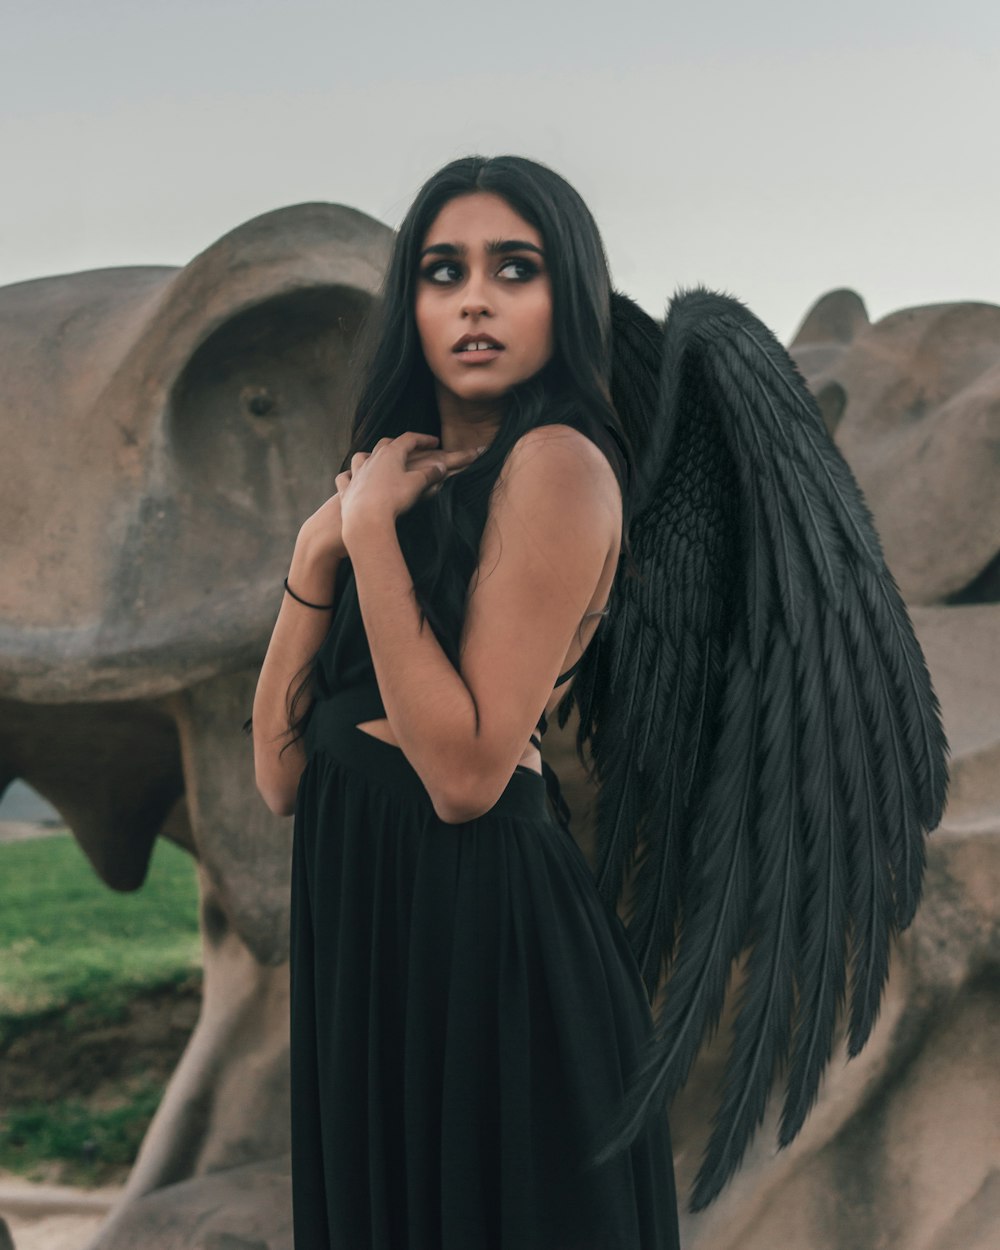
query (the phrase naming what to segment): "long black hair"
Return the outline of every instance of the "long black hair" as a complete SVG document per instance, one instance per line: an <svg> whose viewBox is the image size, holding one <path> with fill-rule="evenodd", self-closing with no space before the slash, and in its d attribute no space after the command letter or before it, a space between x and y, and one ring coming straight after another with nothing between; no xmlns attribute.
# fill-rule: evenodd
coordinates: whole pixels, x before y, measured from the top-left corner
<svg viewBox="0 0 1000 1250"><path fill-rule="evenodd" d="M627 539L637 469L634 451L611 397L612 350L611 281L602 239L590 211L573 187L547 166L523 157L470 155L451 162L425 181L399 228L379 295L360 332L354 355L356 404L350 445L341 468L346 471L355 452L371 452L378 440L412 430L441 436L433 377L421 347L414 313L420 249L438 213L452 198L483 191L500 196L541 235L552 290L553 354L543 369L506 392L500 426L487 450L462 472L446 478L437 492L424 497L397 521L397 533L412 576L422 624L427 620L451 662L459 668L459 645L469 584L478 563L479 546L492 492L505 460L518 438L533 427L560 423L579 429L604 451L618 478L623 500L624 559L632 562ZM290 702L289 745L302 735L313 706L297 712L305 695L314 694L315 654Z"/></svg>

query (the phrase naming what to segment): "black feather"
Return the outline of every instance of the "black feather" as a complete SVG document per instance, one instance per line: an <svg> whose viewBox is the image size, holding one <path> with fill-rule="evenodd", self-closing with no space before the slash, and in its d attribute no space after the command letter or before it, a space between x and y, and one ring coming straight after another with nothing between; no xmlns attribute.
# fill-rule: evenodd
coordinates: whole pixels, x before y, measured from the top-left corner
<svg viewBox="0 0 1000 1250"><path fill-rule="evenodd" d="M894 928L891 883L878 796L878 780L874 765L874 744L862 692L863 678L857 670L858 657L849 650L843 620L828 611L823 618L824 659L828 674L840 779L845 805L845 816L851 835L847 839L847 865L852 957L852 969L849 1053L853 1056L859 1052L876 1020L889 966L889 938Z"/></svg>
<svg viewBox="0 0 1000 1250"><path fill-rule="evenodd" d="M747 662L745 635L732 650L720 728L707 784L694 819L690 869L685 878L685 917L668 992L659 1022L601 1159L606 1159L634 1137L649 1114L669 1102L684 1083L702 1042L717 1027L733 960L745 943L751 909L751 820L755 813L756 749L761 678Z"/></svg>
<svg viewBox="0 0 1000 1250"><path fill-rule="evenodd" d="M804 844L803 900L796 972L799 986L799 1003L779 1142L785 1146L796 1135L817 1094L821 1075L831 1056L836 1016L844 994L847 930L847 875L845 838L851 834L844 817L844 803L839 783L836 740L819 629L817 604L807 615L801 648L796 659L801 712L797 724Z"/></svg>
<svg viewBox="0 0 1000 1250"><path fill-rule="evenodd" d="M891 642L881 636L878 610L880 599L872 578L860 567L853 571L857 595L845 617L849 635L858 655L866 658L863 692L873 732L872 737L879 774L879 786L895 902L895 925L904 929L912 919L920 898L925 857L923 831L921 826L918 795L926 781L914 773L909 750L904 739L892 674L883 651ZM942 765L932 758L926 761L926 768L934 770Z"/></svg>
<svg viewBox="0 0 1000 1250"><path fill-rule="evenodd" d="M806 384L774 335L736 299L700 288L674 296L663 329L624 296L614 295L612 396L642 461L630 538L640 576L618 569L615 614L599 646L590 649L570 700L580 708L577 749L589 745L599 792L597 808L598 887L610 906L618 900L627 870L635 867L629 932L651 1000L664 965L671 971L662 1010L600 1157L607 1158L632 1140L648 1116L665 1108L686 1079L703 1040L717 1027L734 960L745 955L745 972L720 1104L692 1200L696 1208L710 1202L734 1171L761 1120L776 1072L788 1063L780 1143L793 1139L818 1094L845 994L851 953L849 1052L860 1050L878 1013L893 933L911 919L920 895L927 833L940 820L947 789L947 747L929 674L857 482L829 435Z"/></svg>
<svg viewBox="0 0 1000 1250"><path fill-rule="evenodd" d="M755 840L754 909L751 934L752 948L747 964L719 1111L692 1197L692 1207L697 1211L709 1203L737 1167L751 1136L762 1120L773 1075L787 1054L794 997L794 970L801 887L801 814L798 799L803 784L797 760L797 696L792 649L781 625L777 623L770 634L767 676L763 702L758 801L759 823L767 822L772 835Z"/></svg>

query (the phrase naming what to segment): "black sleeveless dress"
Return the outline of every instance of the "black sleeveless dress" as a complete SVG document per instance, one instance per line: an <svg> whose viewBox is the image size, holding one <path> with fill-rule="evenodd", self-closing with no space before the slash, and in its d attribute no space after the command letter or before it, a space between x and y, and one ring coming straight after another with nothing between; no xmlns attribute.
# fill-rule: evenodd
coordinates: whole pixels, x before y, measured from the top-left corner
<svg viewBox="0 0 1000 1250"><path fill-rule="evenodd" d="M437 818L425 787L401 750L354 726L384 716L349 559L338 568L333 621L319 657L294 819L291 914L291 1071L292 1182L296 1250L676 1250L679 1244L671 1149L666 1117L655 1119L633 1146L596 1170L585 1167L589 1147L598 1145L652 1022L644 989L620 919L601 902L585 859L567 828L552 812L543 775L519 765L494 808L474 821L450 825Z"/></svg>

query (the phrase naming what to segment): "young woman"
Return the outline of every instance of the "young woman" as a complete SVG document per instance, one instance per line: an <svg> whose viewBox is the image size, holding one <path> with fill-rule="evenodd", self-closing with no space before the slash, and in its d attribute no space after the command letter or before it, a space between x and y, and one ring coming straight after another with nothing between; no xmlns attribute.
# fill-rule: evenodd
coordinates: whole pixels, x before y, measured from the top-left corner
<svg viewBox="0 0 1000 1250"><path fill-rule="evenodd" d="M291 1022L294 1229L297 1250L669 1250L679 1244L668 1126L661 1114L608 1162L593 1164L653 1025L646 993L622 924L602 899L567 826L555 776L541 765L538 736L605 618L629 523L633 452L611 400L610 280L599 232L583 201L561 177L527 159L472 157L452 162L424 184L398 232L369 346L351 446L333 496L301 528L253 705L257 785L272 811L294 815Z"/></svg>
<svg viewBox="0 0 1000 1250"><path fill-rule="evenodd" d="M691 1198L695 1210L711 1202L740 1164L779 1071L787 1075L780 1144L794 1139L816 1098L846 1000L849 1055L860 1052L878 1015L893 934L911 922L921 896L925 834L938 824L946 798L947 748L926 665L858 487L785 349L738 300L698 288L673 299L663 328L611 286L598 230L580 197L555 173L526 159L469 157L449 164L422 187L395 240L338 492L302 525L253 708L257 783L272 811L294 814L291 974L293 1190L297 1250L669 1250L679 1243L666 1105L684 1083L702 1041L717 1028L734 962L746 956L719 1109ZM557 779L537 752L548 713L579 707L578 749L588 744L597 781L597 868L592 876L570 833ZM667 968L671 977L655 1023L648 1007ZM627 877L631 895L627 930L614 911Z"/></svg>

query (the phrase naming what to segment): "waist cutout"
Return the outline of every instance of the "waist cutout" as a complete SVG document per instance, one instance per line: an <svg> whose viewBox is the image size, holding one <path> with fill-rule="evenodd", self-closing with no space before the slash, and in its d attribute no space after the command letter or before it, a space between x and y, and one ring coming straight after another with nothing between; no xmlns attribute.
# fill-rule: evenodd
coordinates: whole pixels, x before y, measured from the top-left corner
<svg viewBox="0 0 1000 1250"><path fill-rule="evenodd" d="M366 684L336 691L329 697L315 701L305 733L304 744L308 758L319 752L331 756L347 769L361 773L374 783L401 792L433 809L430 797L422 780L400 747L383 741L371 734L356 728L357 724L385 717L385 710L378 687ZM499 799L486 815L502 814L549 819L546 782L542 775L529 768L517 766Z"/></svg>

